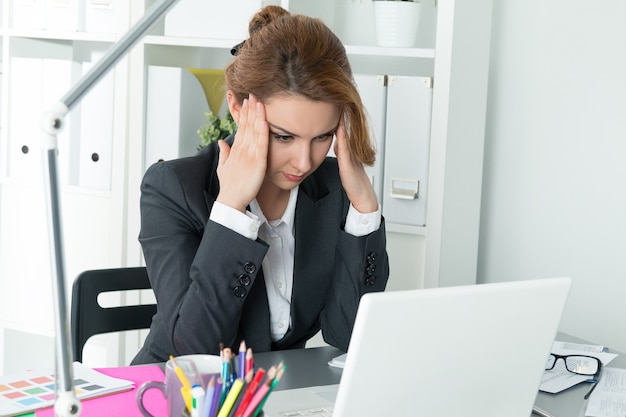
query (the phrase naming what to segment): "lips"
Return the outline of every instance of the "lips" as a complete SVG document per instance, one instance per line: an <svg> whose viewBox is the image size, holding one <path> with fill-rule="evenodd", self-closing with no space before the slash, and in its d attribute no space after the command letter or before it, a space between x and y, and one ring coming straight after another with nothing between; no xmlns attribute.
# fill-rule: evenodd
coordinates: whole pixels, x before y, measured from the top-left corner
<svg viewBox="0 0 626 417"><path fill-rule="evenodd" d="M285 173L283 173L284 177L288 180L294 182L299 182L303 180L304 179L304 175L293 175Z"/></svg>

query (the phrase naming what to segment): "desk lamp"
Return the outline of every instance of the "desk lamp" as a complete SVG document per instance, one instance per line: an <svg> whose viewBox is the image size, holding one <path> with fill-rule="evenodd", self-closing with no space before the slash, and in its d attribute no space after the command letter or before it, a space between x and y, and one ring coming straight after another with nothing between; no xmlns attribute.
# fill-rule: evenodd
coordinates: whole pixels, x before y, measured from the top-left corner
<svg viewBox="0 0 626 417"><path fill-rule="evenodd" d="M41 124L44 134L44 173L46 184L46 199L48 215L48 226L51 245L51 265L53 284L53 302L55 318L55 340L56 395L54 407L55 415L59 417L75 417L81 413L81 405L75 394L72 369L73 355L68 323L63 252L57 164L57 136L64 127L64 118L86 93L117 63L174 4L178 0L158 0L144 15L122 38L112 46L97 64L80 79L50 111L44 113Z"/></svg>

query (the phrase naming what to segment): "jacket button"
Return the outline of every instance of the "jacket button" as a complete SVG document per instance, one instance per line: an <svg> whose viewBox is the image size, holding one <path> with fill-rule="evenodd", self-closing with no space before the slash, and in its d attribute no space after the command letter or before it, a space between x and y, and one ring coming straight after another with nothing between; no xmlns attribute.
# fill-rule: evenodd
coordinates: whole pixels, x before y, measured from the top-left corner
<svg viewBox="0 0 626 417"><path fill-rule="evenodd" d="M365 281L365 285L369 287L374 285L376 281L376 278L373 276L371 275L367 277Z"/></svg>
<svg viewBox="0 0 626 417"><path fill-rule="evenodd" d="M374 252L370 252L372 253L368 254L366 259L369 264L373 264L376 260L376 254Z"/></svg>
<svg viewBox="0 0 626 417"><path fill-rule="evenodd" d="M237 286L233 288L233 292L236 297L241 298L245 297L245 296L247 292L245 288L241 286Z"/></svg>
<svg viewBox="0 0 626 417"><path fill-rule="evenodd" d="M247 275L240 275L238 280L241 285L245 286L249 286L251 282L251 280L249 276Z"/></svg>
<svg viewBox="0 0 626 417"><path fill-rule="evenodd" d="M376 268L374 264L367 265L366 272L371 275L372 274L375 272Z"/></svg>
<svg viewBox="0 0 626 417"><path fill-rule="evenodd" d="M245 272L251 274L255 272L256 270L256 266L254 263L247 261L249 262L245 262L243 267Z"/></svg>

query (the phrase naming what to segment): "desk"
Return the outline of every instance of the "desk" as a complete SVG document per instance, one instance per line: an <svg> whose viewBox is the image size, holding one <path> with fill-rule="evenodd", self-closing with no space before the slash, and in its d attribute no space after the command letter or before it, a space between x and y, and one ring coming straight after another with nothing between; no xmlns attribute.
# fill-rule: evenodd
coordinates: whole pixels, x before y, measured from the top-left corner
<svg viewBox="0 0 626 417"><path fill-rule="evenodd" d="M582 383L556 394L551 394L539 392L537 396L536 403L537 406L549 412L555 417L581 417L585 415L581 412L585 403L584 396L590 388L590 383ZM619 352L611 351L609 345L609 351L619 355L609 363L606 367L617 368L626 368L626 356ZM560 332L555 340L588 344L592 343Z"/></svg>
<svg viewBox="0 0 626 417"><path fill-rule="evenodd" d="M344 352L332 347L319 347L317 348L255 353L255 365L266 369L284 360L287 367L284 375L275 390L280 390L310 386L338 384L343 370L327 365L328 361ZM583 398L590 388L590 384L582 383L558 394L538 393L535 404L555 417L582 417L581 411L585 402ZM620 353L608 366L618 368L626 368L626 356ZM591 343L560 332L555 340L582 343Z"/></svg>
<svg viewBox="0 0 626 417"><path fill-rule="evenodd" d="M267 369L283 360L286 365L286 370L280 382L276 387L276 390L280 390L313 386L339 384L343 369L329 366L327 363L333 358L342 354L342 351L333 347L316 347L318 348L299 349L258 353L254 352L254 358L255 366Z"/></svg>

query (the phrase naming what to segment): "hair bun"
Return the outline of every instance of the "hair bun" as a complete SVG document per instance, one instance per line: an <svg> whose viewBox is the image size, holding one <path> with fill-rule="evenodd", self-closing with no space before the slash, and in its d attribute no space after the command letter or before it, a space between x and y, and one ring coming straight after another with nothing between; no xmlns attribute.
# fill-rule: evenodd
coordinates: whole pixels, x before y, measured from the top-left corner
<svg viewBox="0 0 626 417"><path fill-rule="evenodd" d="M248 29L250 35L260 30L261 28L270 23L274 20L282 16L289 15L290 13L282 7L275 5L268 5L263 8L256 13L251 19L249 24Z"/></svg>

